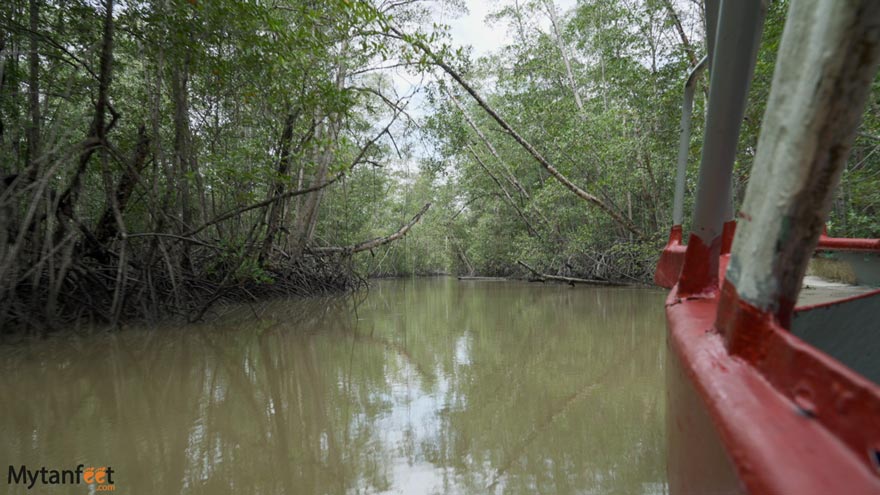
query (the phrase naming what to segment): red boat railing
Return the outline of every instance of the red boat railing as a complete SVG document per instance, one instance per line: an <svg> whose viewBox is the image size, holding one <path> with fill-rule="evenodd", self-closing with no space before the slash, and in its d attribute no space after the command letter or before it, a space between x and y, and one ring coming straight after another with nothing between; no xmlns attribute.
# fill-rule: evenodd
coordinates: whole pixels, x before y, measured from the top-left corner
<svg viewBox="0 0 880 495"><path fill-rule="evenodd" d="M675 224L671 229L668 240L661 253L654 276L654 283L658 286L670 289L677 283L681 272L687 247L683 242L683 229L681 224ZM833 251L875 253L880 254L880 239L830 237L823 231L819 238L816 251ZM723 261L725 255L729 255L733 242L736 226L736 221L728 221L723 224L722 243L720 254L722 258L720 265L721 271L727 268Z"/></svg>
<svg viewBox="0 0 880 495"><path fill-rule="evenodd" d="M873 0L795 0L791 2L750 180L737 225L732 222L730 180L744 107L766 6L762 0L706 1L709 60L724 60L723 64L710 64L709 104L693 222L686 247L680 221L675 222L656 274L658 285L674 284L666 303L668 330L668 470L671 493L845 494L880 493L880 336L876 322L880 312L880 290L823 305L794 309L808 262L816 250L880 251L879 240L831 238L821 230L880 60L880 3Z"/></svg>
<svg viewBox="0 0 880 495"><path fill-rule="evenodd" d="M844 238L830 237L823 233L819 238L817 247L819 250L836 251L876 252L880 252L880 239L852 238Z"/></svg>

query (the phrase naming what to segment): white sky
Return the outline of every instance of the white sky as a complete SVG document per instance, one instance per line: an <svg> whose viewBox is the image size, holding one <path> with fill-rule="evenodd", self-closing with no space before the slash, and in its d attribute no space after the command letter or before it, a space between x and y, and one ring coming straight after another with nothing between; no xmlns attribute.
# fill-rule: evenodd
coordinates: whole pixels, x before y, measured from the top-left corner
<svg viewBox="0 0 880 495"><path fill-rule="evenodd" d="M505 6L514 4L514 0L466 0L465 3L468 9L469 13L456 19L449 17L440 20L440 22L450 25L454 45L461 46L473 46L475 55L484 56L506 44L512 41L506 26L497 23L491 26L486 24L485 19L492 11L496 11ZM554 0L557 12L560 17L564 16L576 4L576 0ZM540 20L540 25L543 30L549 29L549 20L545 15ZM520 0L521 5L526 0Z"/></svg>
<svg viewBox="0 0 880 495"><path fill-rule="evenodd" d="M459 46L473 46L475 55L484 56L510 42L507 30L499 26L490 27L485 22L485 17L493 10L503 6L497 1L488 1L468 0L466 3L469 13L456 19L448 18L441 21L450 25L453 43Z"/></svg>

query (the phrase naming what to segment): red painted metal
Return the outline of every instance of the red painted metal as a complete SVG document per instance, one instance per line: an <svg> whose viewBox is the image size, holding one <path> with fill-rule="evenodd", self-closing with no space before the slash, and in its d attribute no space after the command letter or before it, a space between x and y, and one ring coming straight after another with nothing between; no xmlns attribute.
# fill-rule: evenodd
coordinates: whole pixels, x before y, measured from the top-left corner
<svg viewBox="0 0 880 495"><path fill-rule="evenodd" d="M734 286L726 282L721 294L692 298L680 298L676 289L670 294L666 309L669 332L669 475L672 494L725 493L788 494L875 494L880 493L880 473L874 457L880 448L880 388L794 336L780 325L776 316L761 311L739 298Z"/></svg>
<svg viewBox="0 0 880 495"><path fill-rule="evenodd" d="M661 287L670 289L677 283L684 261L686 247L682 242L682 237L683 233L681 225L674 225L671 229L668 242L662 251L658 262L654 277L655 284Z"/></svg>
<svg viewBox="0 0 880 495"><path fill-rule="evenodd" d="M736 226L736 220L730 220L723 224L721 255L730 254L733 242L735 236Z"/></svg>
<svg viewBox="0 0 880 495"><path fill-rule="evenodd" d="M823 233L820 237L817 249L822 250L852 251L863 252L880 252L880 239L846 238L842 238L830 237Z"/></svg>
<svg viewBox="0 0 880 495"><path fill-rule="evenodd" d="M655 272L655 283L672 289L666 307L669 340L667 379L668 471L671 494L735 493L770 494L880 494L880 387L789 332L793 311L808 311L878 294L870 293L819 305L794 309L795 301L780 301L775 314L762 311L740 298L735 287L724 279L736 228L735 222L725 223L722 235L707 244L694 234L684 246L681 226L673 227ZM835 239L822 233L817 250L880 252L880 239Z"/></svg>
<svg viewBox="0 0 880 495"><path fill-rule="evenodd" d="M682 243L683 235L682 226L676 225L671 228L668 242L661 253L654 276L654 282L658 286L670 289L678 282L685 260L687 246ZM724 224L721 241L721 251L722 259L719 265L719 279L723 276L735 233L736 221L729 221Z"/></svg>
<svg viewBox="0 0 880 495"><path fill-rule="evenodd" d="M781 301L775 313L763 312L740 298L735 287L724 279L736 224L728 221L721 236L707 245L692 235L687 246L681 244L682 230L674 226L655 273L655 281L662 287L675 284L666 305L668 330L668 471L671 494L734 493L773 494L880 494L880 387L789 332L793 311L807 311L877 294L872 293L830 303L794 309L794 301ZM823 234L819 248L880 252L879 240L829 238Z"/></svg>
<svg viewBox="0 0 880 495"><path fill-rule="evenodd" d="M720 271L720 256L723 239L720 235L706 243L697 234L691 233L685 255L684 262L677 286L677 292L680 297L707 297L717 292L720 278L724 275Z"/></svg>

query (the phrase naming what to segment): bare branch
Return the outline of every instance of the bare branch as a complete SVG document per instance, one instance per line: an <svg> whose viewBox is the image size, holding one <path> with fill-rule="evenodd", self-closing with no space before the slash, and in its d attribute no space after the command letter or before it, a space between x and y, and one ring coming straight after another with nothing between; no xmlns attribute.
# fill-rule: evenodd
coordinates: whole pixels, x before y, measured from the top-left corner
<svg viewBox="0 0 880 495"><path fill-rule="evenodd" d="M308 188L289 191L275 195L265 200L235 209L221 215L205 223L199 227L184 234L184 237L190 237L213 225L237 216L251 210L266 207L277 201L287 198L293 197L318 191L332 184L340 179L357 164L362 162L364 157L367 152L378 140L383 135L387 133L391 126L396 120L399 114L399 111L393 117L389 123L363 146L358 154L348 167L334 175L332 178L317 185Z"/></svg>
<svg viewBox="0 0 880 495"><path fill-rule="evenodd" d="M673 23L680 38L684 49L688 56L691 66L696 66L699 62L699 60L694 49L689 40L685 32L679 16L675 10L670 0L663 0L663 3L673 21Z"/></svg>
<svg viewBox="0 0 880 495"><path fill-rule="evenodd" d="M373 249L397 240L405 236L412 227L420 220L423 215L430 207L432 203L426 203L423 207L410 221L393 234L385 237L373 239L349 246L343 247L326 247L312 248L311 251L317 253L355 253Z"/></svg>
<svg viewBox="0 0 880 495"><path fill-rule="evenodd" d="M469 143L466 146L471 155L475 158L480 167L484 170L495 183L500 188L508 202L511 205L522 220L530 233L543 240L543 238L538 231L534 228L529 220L513 199L508 191L500 181L491 171Z"/></svg>

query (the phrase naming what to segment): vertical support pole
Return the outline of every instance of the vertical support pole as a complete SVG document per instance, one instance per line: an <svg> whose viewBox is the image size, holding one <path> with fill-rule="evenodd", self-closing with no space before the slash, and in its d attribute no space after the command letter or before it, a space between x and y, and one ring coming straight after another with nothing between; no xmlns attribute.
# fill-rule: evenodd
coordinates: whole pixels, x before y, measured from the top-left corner
<svg viewBox="0 0 880 495"><path fill-rule="evenodd" d="M711 77L711 59L714 53L716 37L717 37L718 19L720 12L720 7L722 0L705 0L705 7L707 46L707 51L709 59L708 63ZM724 229L731 229L730 236L735 226L732 222L734 221L733 201L734 197L733 192L733 186L732 182L726 203L725 201L726 208ZM755 49L756 56L758 47L756 44ZM752 61L753 66L755 62L754 55ZM722 254L726 253L723 248ZM732 239L725 239L726 242ZM728 244L727 248L731 247Z"/></svg>
<svg viewBox="0 0 880 495"><path fill-rule="evenodd" d="M680 142L677 166L673 212L673 225L681 226L683 222L684 197L687 166L687 160L689 152L691 131L692 111L695 89L698 78L707 65L708 56L705 56L690 72L684 88L684 95L680 125Z"/></svg>
<svg viewBox="0 0 880 495"><path fill-rule="evenodd" d="M718 292L719 258L721 249L723 224L730 213L731 177L741 125L744 114L747 95L761 34L766 7L763 0L722 0L719 13L709 93L709 105L694 214L694 220L679 286L680 295L694 295Z"/></svg>
<svg viewBox="0 0 880 495"><path fill-rule="evenodd" d="M712 75L712 58L714 53L720 7L721 0L705 0L705 8L704 10L706 25L707 56L709 57L708 64L710 72L710 79Z"/></svg>
<svg viewBox="0 0 880 495"><path fill-rule="evenodd" d="M714 53L718 26L718 20L720 12L720 7L722 0L705 0L706 29L708 62L711 78L711 60ZM735 227L734 221L733 202L733 184L731 183L730 191L728 193L728 198L725 203L726 207L724 230L730 229L732 236L732 231ZM722 246L722 255L729 251L729 244L726 251Z"/></svg>

